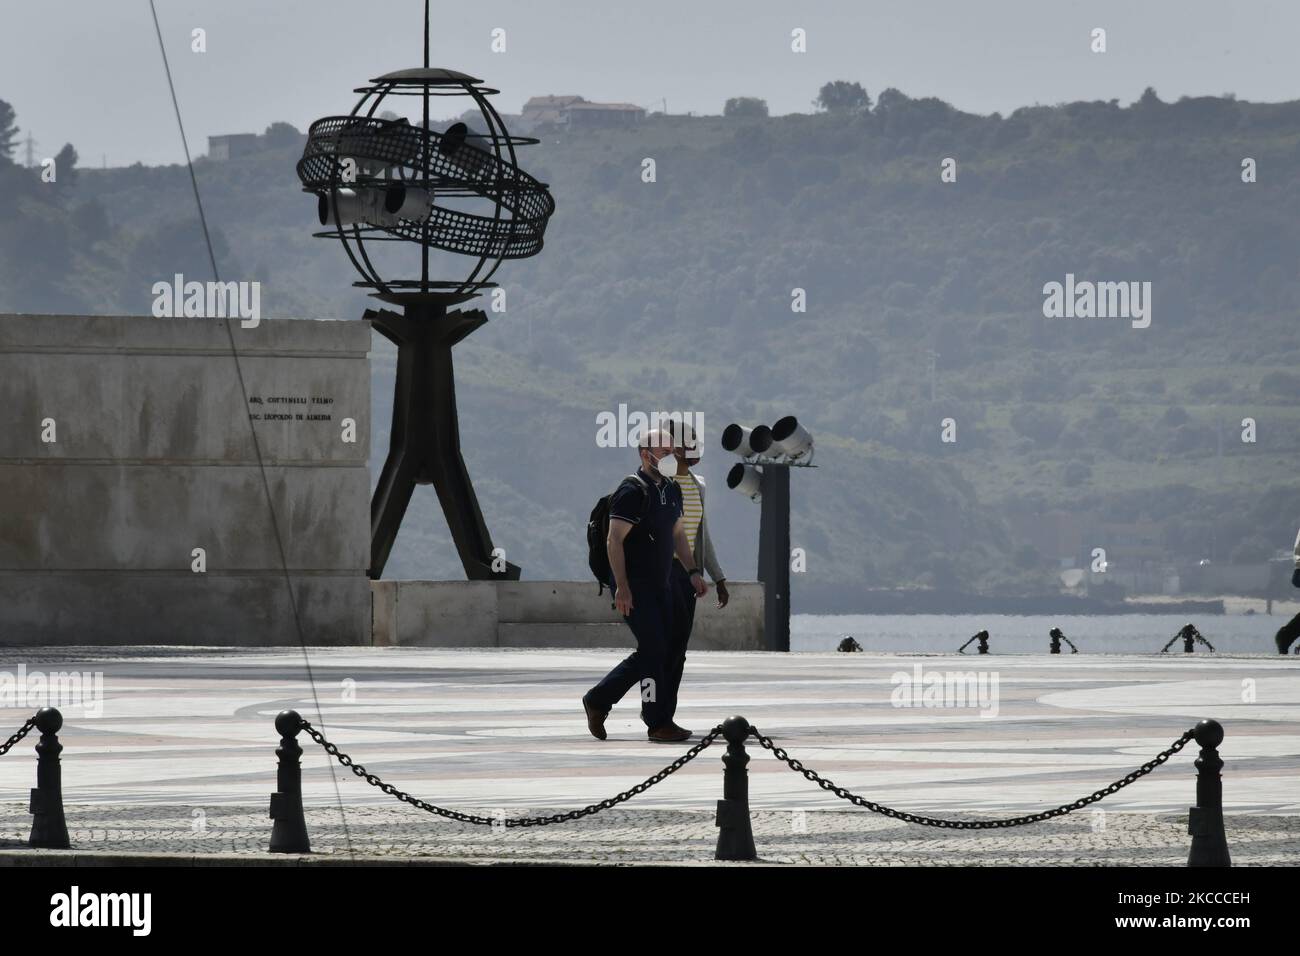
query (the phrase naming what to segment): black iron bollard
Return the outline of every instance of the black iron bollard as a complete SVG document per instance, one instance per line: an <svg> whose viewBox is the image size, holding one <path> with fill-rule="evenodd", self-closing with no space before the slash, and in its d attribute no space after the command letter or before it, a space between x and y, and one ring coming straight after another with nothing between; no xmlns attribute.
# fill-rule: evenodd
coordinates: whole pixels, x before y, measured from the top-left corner
<svg viewBox="0 0 1300 956"><path fill-rule="evenodd" d="M735 861L756 860L757 855L753 839L748 803L747 764L749 760L744 744L750 732L750 725L744 717L735 716L723 721L722 732L728 743L727 753L722 757L724 764L724 798L717 802L716 824L720 830L714 859Z"/></svg>
<svg viewBox="0 0 1300 956"><path fill-rule="evenodd" d="M28 845L34 848L67 849L70 845L62 800L60 754L63 748L56 735L64 723L61 713L53 707L44 707L39 710L35 718L35 726L42 734L35 748L37 755L37 785L30 793L29 811L34 817Z"/></svg>
<svg viewBox="0 0 1300 956"><path fill-rule="evenodd" d="M271 852L296 853L311 853L305 821L302 799L300 758L303 752L296 739L302 727L302 719L296 711L286 710L277 715L274 725L282 737L276 752L278 758L277 791L271 795L270 816L274 821L269 848Z"/></svg>
<svg viewBox="0 0 1300 956"><path fill-rule="evenodd" d="M1222 798L1222 782L1220 774L1223 764L1217 749L1224 737L1224 730L1217 721L1207 719L1199 722L1194 729L1195 740L1201 747L1200 757L1194 762L1198 772L1196 792L1197 805L1189 810L1188 831L1192 838L1187 866L1209 866L1224 867L1231 866L1224 825Z"/></svg>
<svg viewBox="0 0 1300 956"><path fill-rule="evenodd" d="M1051 654L1060 654L1062 641L1069 646L1073 655L1078 653L1077 647L1073 643L1058 627L1052 627L1049 632L1050 641L1049 650Z"/></svg>
<svg viewBox="0 0 1300 956"><path fill-rule="evenodd" d="M973 642L978 641L978 653L983 654L987 654L989 645L989 634L987 630L982 630L966 641L958 650L959 653L965 653L965 649Z"/></svg>

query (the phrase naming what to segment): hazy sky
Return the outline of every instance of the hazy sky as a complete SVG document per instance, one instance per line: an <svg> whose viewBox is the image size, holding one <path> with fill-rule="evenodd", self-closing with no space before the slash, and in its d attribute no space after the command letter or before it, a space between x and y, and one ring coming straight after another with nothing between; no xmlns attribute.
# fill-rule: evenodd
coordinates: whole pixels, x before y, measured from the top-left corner
<svg viewBox="0 0 1300 956"><path fill-rule="evenodd" d="M969 112L1007 112L1019 106L1085 99L1133 100L1150 84L1164 99L1230 92L1245 100L1276 101L1300 97L1294 50L1300 38L1300 2L1293 0L841 0L478 0L456 4L435 1L432 63L480 76L503 91L494 101L503 112L516 112L529 95L561 92L657 107L665 97L670 112L718 113L729 96L750 95L766 99L773 113L807 112L820 84L834 78L861 82L872 96L891 85L911 96L936 95ZM420 65L423 0L156 0L192 150L203 154L208 134L262 131L272 120L287 120L302 129L317 116L349 111L355 86L383 72ZM15 106L23 136L30 130L44 156L72 141L87 166L183 161L147 0L0 0L0 97ZM1107 29L1108 53L1089 52L1091 29ZM790 52L790 33L796 26L807 30L808 52ZM191 53L190 33L197 26L207 30L207 53ZM490 52L491 30L506 30L506 53Z"/></svg>

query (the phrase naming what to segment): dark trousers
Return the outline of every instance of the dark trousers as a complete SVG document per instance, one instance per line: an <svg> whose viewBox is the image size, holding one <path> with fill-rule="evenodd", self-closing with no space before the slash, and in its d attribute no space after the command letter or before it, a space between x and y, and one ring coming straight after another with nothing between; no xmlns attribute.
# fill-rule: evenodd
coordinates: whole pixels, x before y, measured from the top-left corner
<svg viewBox="0 0 1300 956"><path fill-rule="evenodd" d="M670 720L675 714L680 685L683 677L687 648L692 631L697 599L686 569L677 561L673 561L670 583L673 603L673 637L670 647L668 678L672 690Z"/></svg>
<svg viewBox="0 0 1300 956"><path fill-rule="evenodd" d="M1277 635L1279 639L1279 650L1285 653L1287 648L1300 636L1300 613L1293 618L1278 631Z"/></svg>
<svg viewBox="0 0 1300 956"><path fill-rule="evenodd" d="M637 649L620 663L586 695L586 700L596 709L608 711L635 686L642 690L641 720L652 730L671 723L676 712L678 691L684 670L686 649L692 627L696 599L685 570L675 561L668 585L659 586L651 582L630 581L633 600L632 613L624 617L637 642Z"/></svg>

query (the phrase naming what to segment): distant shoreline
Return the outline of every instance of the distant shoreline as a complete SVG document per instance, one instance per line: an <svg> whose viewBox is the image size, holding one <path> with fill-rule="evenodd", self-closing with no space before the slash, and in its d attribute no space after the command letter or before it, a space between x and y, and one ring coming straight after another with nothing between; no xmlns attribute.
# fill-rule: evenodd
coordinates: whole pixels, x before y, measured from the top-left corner
<svg viewBox="0 0 1300 956"><path fill-rule="evenodd" d="M796 588L794 595L799 614L879 614L883 615L938 614L1071 615L1110 615L1143 614L1182 616L1268 614L1266 599L1226 595L1183 597L1156 595L1139 595L1124 601L1112 601L1082 596L1048 595L1019 597L982 595L924 590L877 591L832 594L821 593L798 600L801 596ZM1300 611L1300 602L1274 600L1271 617L1286 619Z"/></svg>

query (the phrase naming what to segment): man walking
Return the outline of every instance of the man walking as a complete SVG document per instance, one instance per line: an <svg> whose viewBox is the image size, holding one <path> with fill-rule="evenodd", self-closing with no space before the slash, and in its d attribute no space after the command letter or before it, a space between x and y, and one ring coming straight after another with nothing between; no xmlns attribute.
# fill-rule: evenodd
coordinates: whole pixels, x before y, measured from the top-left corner
<svg viewBox="0 0 1300 956"><path fill-rule="evenodd" d="M1287 654L1290 646L1300 635L1300 613L1295 616L1275 634L1275 643L1280 654ZM1293 571L1292 582L1293 586L1300 588L1300 534L1298 534L1294 548L1295 571Z"/></svg>
<svg viewBox="0 0 1300 956"><path fill-rule="evenodd" d="M656 428L642 435L638 451L641 464L634 481L624 481L611 498L607 553L613 578L615 605L634 635L638 648L582 698L589 730L596 739L607 739L603 724L611 708L635 685L641 687L642 717L652 743L677 743L689 739L693 734L672 721L676 706L676 686L670 678L676 666L673 623L674 603L671 575L674 556L690 566L688 576L695 595L702 596L708 591L700 571L695 568L683 521L681 490L669 476L677 469L670 436Z"/></svg>

